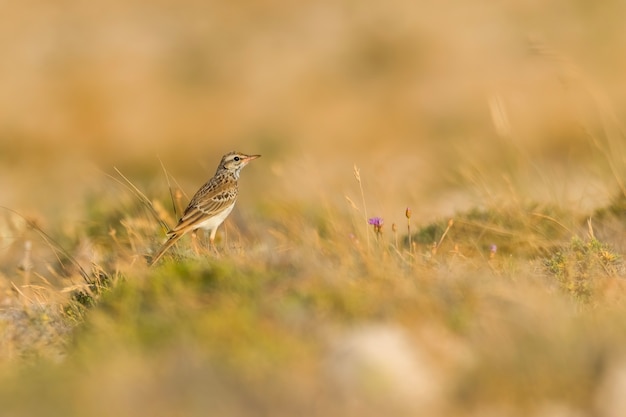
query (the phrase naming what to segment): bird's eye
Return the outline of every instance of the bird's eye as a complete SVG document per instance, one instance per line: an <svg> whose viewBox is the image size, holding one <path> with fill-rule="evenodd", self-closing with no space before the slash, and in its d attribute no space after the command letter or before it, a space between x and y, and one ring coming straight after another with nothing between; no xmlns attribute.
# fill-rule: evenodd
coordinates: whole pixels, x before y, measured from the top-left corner
<svg viewBox="0 0 626 417"><path fill-rule="evenodd" d="M233 158L235 162L236 161L239 161L241 159L239 158L241 157L237 156Z"/></svg>

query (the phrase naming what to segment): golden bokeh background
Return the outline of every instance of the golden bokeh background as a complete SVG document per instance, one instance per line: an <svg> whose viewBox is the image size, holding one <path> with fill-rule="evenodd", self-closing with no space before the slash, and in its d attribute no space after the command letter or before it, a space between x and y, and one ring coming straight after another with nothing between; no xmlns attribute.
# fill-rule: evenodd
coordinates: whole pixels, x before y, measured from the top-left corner
<svg viewBox="0 0 626 417"><path fill-rule="evenodd" d="M222 154L233 149L265 155L255 170L248 195L257 199L256 191L270 187L269 198L318 199L322 193L339 205L352 185L352 164L362 167L365 186L375 210L382 213L412 205L426 218L449 214L464 204L467 185L507 190L509 180L533 198L573 199L588 207L615 191L614 178L624 172L621 120L626 96L623 18L626 6L622 3L511 1L480 5L461 1L427 2L401 1L252 1L240 4L214 1L74 1L52 2L36 0L4 5L0 18L0 154L3 191L0 204L28 211L63 212L61 200L77 198L116 165L133 178L143 175L158 179L161 160L190 193L210 175Z"/></svg>

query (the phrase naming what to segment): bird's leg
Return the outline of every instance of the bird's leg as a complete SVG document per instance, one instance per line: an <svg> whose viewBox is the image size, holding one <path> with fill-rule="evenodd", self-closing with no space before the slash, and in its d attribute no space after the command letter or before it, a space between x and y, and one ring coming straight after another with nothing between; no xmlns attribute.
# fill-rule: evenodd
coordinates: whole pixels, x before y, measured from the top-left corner
<svg viewBox="0 0 626 417"><path fill-rule="evenodd" d="M216 247L214 242L217 230L217 228L216 228L211 231L209 241L210 239L210 246L216 256L219 256L220 254Z"/></svg>
<svg viewBox="0 0 626 417"><path fill-rule="evenodd" d="M192 242L192 247L196 255L199 255L200 251L198 241L197 233L197 229L194 229L191 234Z"/></svg>

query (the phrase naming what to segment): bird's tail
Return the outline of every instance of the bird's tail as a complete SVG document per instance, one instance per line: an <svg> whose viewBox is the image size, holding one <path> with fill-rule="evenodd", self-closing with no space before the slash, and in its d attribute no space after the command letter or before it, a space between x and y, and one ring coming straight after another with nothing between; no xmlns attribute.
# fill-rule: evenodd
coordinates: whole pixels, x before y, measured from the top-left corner
<svg viewBox="0 0 626 417"><path fill-rule="evenodd" d="M170 235L169 239L164 243L158 251L152 258L149 262L148 266L153 266L165 253L165 252L181 238L183 234L179 234L175 233L171 235Z"/></svg>

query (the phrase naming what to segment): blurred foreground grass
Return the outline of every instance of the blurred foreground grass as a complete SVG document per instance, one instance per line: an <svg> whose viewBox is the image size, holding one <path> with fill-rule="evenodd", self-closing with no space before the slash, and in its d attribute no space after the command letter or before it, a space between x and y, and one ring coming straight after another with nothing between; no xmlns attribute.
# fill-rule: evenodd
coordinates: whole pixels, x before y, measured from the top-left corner
<svg viewBox="0 0 626 417"><path fill-rule="evenodd" d="M2 319L0 398L6 416L45 415L241 415L470 415L613 415L621 406L626 336L624 262L614 247L623 247L623 215L603 208L595 227L579 217L544 205L493 207L456 214L454 220L414 226L411 250L405 232L392 233L388 224L379 235L363 228L366 219L357 211L330 214L322 207L309 207L309 212L318 212L317 222L250 218L250 237L243 237L229 220L219 259L208 252L194 256L185 240L155 268L146 268L143 256L155 248L156 222L133 199L88 203L112 230L104 240L102 230L92 229L84 237L103 253L95 264L85 266L90 286L69 262L35 260L30 285L18 285L6 293ZM63 239L69 254L79 254L83 243Z"/></svg>

